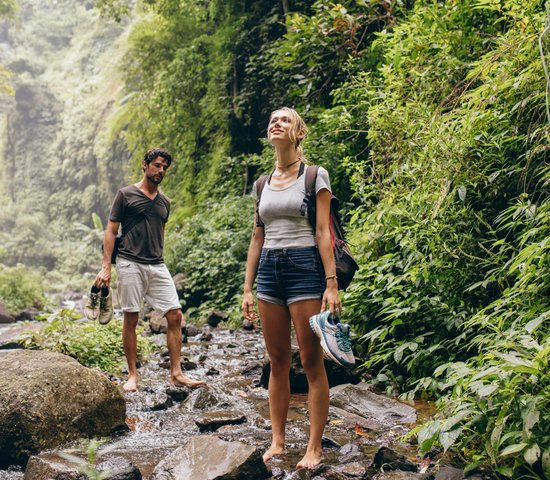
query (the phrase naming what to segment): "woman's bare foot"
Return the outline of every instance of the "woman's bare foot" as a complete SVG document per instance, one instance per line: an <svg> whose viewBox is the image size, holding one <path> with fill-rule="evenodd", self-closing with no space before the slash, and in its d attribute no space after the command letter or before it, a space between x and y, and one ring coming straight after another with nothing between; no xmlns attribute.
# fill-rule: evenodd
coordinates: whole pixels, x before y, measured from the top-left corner
<svg viewBox="0 0 550 480"><path fill-rule="evenodd" d="M323 458L322 450L308 450L304 456L297 464L297 468L303 468L310 469L314 468L320 464Z"/></svg>
<svg viewBox="0 0 550 480"><path fill-rule="evenodd" d="M206 385L205 381L194 380L187 377L181 373L175 375L171 375L170 383L175 386L183 386L196 387Z"/></svg>
<svg viewBox="0 0 550 480"><path fill-rule="evenodd" d="M136 376L129 376L127 381L123 386L123 390L126 392L136 392L138 389L137 384L138 386L138 377Z"/></svg>
<svg viewBox="0 0 550 480"><path fill-rule="evenodd" d="M263 454L263 461L266 462L268 461L275 456L280 455L282 455L286 453L284 446L279 446L272 444L268 450Z"/></svg>

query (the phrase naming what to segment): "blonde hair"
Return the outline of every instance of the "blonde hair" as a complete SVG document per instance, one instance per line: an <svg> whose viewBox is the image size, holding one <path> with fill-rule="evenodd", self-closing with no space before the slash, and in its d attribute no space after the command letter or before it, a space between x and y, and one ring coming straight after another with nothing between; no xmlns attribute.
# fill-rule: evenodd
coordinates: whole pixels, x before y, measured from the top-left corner
<svg viewBox="0 0 550 480"><path fill-rule="evenodd" d="M270 116L270 120L275 112L283 111L287 113L290 119L291 127L289 134L290 134L290 138L293 142L296 148L298 157L302 161L306 162L303 152L303 148L301 145L302 140L304 139L308 131L308 128L305 122L298 112L292 108L288 107L282 107L271 112ZM300 132L302 134L301 139L299 136Z"/></svg>

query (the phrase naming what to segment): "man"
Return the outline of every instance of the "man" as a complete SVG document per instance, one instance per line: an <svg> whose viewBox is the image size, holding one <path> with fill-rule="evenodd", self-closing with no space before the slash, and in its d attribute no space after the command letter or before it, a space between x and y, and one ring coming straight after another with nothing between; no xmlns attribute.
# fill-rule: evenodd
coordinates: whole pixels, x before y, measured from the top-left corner
<svg viewBox="0 0 550 480"><path fill-rule="evenodd" d="M118 191L112 206L104 238L104 252L103 265L95 280L95 286L99 289L109 288L111 279L111 257L120 223L122 226L123 240L119 248L116 263L119 297L124 316L123 333L123 345L128 367L128 379L123 388L128 392L137 391L138 377L136 362L137 354L137 339L136 330L142 299L146 300L154 309L163 313L167 320L167 343L170 359L170 382L175 385L200 386L205 382L193 380L183 375L180 363L182 312L175 286L163 259L164 230L170 211L170 202L158 189L171 163L172 159L168 152L159 148L148 150L142 162L144 174L140 182L122 188Z"/></svg>

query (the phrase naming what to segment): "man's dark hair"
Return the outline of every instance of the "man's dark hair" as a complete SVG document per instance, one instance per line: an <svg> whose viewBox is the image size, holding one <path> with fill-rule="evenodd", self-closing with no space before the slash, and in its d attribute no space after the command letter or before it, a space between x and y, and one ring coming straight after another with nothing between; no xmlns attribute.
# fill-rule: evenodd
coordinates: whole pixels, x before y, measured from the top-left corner
<svg viewBox="0 0 550 480"><path fill-rule="evenodd" d="M171 155L165 150L161 148L152 148L147 151L144 157L143 161L148 165L154 160L158 157L165 159L169 167L171 165L172 159Z"/></svg>

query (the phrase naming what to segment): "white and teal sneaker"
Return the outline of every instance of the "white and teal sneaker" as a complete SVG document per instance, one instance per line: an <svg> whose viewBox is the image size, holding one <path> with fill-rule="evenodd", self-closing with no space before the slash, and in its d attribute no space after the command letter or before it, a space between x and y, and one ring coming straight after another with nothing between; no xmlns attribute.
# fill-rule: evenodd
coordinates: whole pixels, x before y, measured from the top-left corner
<svg viewBox="0 0 550 480"><path fill-rule="evenodd" d="M320 338L321 345L327 357L342 366L354 366L355 360L351 345L350 330L350 326L339 322L339 317L331 315L328 310L317 315L312 316L309 320L310 325L315 334Z"/></svg>

